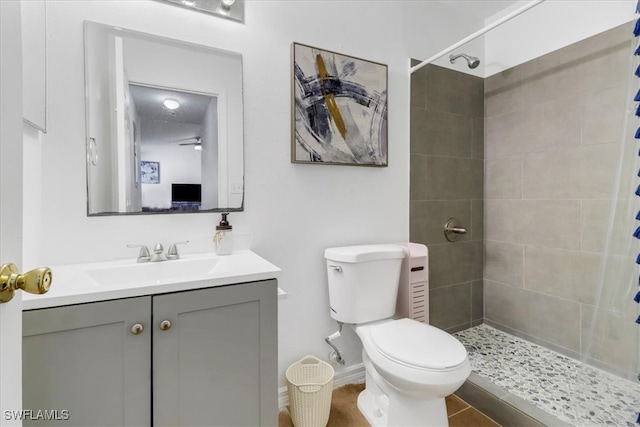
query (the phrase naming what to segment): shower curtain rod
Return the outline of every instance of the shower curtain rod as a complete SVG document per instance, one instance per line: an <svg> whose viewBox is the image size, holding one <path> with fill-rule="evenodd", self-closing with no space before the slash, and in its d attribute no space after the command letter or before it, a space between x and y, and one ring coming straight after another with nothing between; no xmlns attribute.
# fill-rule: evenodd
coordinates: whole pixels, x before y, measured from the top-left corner
<svg viewBox="0 0 640 427"><path fill-rule="evenodd" d="M411 74L423 67L472 40L486 33L496 27L512 19L546 0L535 0L486 26L449 47L429 58L410 68L410 74Z"/></svg>

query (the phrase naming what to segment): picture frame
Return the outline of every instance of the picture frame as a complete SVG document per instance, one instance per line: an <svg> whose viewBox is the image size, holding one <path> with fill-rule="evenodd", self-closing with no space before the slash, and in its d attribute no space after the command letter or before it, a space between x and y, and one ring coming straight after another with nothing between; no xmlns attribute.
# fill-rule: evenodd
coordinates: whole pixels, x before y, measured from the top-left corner
<svg viewBox="0 0 640 427"><path fill-rule="evenodd" d="M294 42L292 48L292 133L291 162L297 163L387 167L388 163L387 99L388 71L387 65Z"/></svg>
<svg viewBox="0 0 640 427"><path fill-rule="evenodd" d="M160 170L159 162L151 161L140 161L140 182L143 184L160 184Z"/></svg>

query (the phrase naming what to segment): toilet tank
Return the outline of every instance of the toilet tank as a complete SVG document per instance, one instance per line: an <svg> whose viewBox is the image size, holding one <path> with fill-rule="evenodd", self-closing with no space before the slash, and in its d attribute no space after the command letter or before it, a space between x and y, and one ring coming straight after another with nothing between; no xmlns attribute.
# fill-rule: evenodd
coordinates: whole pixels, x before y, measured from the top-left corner
<svg viewBox="0 0 640 427"><path fill-rule="evenodd" d="M325 250L329 292L330 314L335 320L346 323L358 324L392 317L395 313L400 274L400 270L405 253L404 247L400 245L386 244L388 245L367 245L329 248Z"/></svg>

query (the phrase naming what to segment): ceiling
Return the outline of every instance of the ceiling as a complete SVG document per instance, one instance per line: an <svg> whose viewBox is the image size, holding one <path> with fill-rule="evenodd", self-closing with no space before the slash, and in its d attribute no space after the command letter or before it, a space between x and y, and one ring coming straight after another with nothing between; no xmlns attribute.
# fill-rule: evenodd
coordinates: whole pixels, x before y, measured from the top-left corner
<svg viewBox="0 0 640 427"><path fill-rule="evenodd" d="M131 84L129 87L139 120L141 143L148 144L180 143L185 141L192 142L197 138L202 136L205 117L209 112L209 106L214 97L195 93ZM166 99L176 100L181 104L177 110L169 110L161 104Z"/></svg>
<svg viewBox="0 0 640 427"><path fill-rule="evenodd" d="M518 2L517 0L438 0L442 3L459 10L465 13L473 15L484 20L485 20Z"/></svg>

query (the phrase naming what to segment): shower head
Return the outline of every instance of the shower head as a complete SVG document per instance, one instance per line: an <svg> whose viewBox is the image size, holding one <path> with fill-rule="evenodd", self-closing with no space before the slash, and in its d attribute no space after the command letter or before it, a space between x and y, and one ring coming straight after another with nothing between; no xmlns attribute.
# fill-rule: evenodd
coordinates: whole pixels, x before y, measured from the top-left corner
<svg viewBox="0 0 640 427"><path fill-rule="evenodd" d="M470 56L462 53L460 54L454 55L450 55L450 63L454 63L457 58L462 57L466 59L468 64L469 68L473 69L477 68L480 63L480 60L476 57Z"/></svg>

